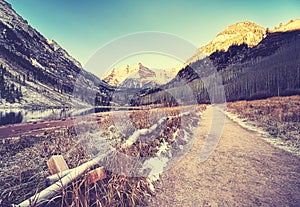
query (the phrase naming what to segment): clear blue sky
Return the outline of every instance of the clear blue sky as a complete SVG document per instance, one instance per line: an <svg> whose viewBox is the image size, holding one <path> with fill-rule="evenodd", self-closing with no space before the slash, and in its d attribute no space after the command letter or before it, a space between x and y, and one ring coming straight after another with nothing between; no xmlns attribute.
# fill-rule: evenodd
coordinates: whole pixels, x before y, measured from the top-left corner
<svg viewBox="0 0 300 207"><path fill-rule="evenodd" d="M99 48L105 44L121 36L131 33L145 31L158 31L170 33L177 35L187 40L200 47L213 39L217 33L225 29L227 25L244 20L249 20L257 23L262 26L272 28L281 22L285 23L291 19L300 18L300 0L278 0L270 1L256 0L248 1L236 0L232 1L200 0L151 0L84 0L7 0L20 15L24 18L35 28L45 36L50 39L54 39L72 55L84 65L91 55Z"/></svg>

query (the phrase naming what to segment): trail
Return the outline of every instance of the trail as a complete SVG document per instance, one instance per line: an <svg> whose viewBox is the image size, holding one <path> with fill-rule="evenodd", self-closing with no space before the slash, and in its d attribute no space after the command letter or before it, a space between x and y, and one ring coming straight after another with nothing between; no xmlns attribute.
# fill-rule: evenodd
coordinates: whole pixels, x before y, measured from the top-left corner
<svg viewBox="0 0 300 207"><path fill-rule="evenodd" d="M211 106L202 116L197 137L191 150L173 167L163 173L160 182L156 195L151 201L150 206L160 206L164 207L173 206L196 207L203 206L300 206L300 158L288 152L273 146L259 137L257 133L245 129L241 127L236 123L226 118L223 134L217 147L208 159L200 164L199 160L200 152L211 124Z"/></svg>

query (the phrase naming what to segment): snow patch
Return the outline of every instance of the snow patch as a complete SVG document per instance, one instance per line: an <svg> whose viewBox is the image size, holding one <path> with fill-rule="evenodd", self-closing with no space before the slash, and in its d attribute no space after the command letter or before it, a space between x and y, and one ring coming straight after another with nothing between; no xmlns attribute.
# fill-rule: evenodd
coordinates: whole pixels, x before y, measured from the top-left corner
<svg viewBox="0 0 300 207"><path fill-rule="evenodd" d="M168 153L169 148L168 144L169 146L168 142L166 142L164 141L160 147L157 147L158 151L156 154L158 157L161 157L162 154L164 154Z"/></svg>
<svg viewBox="0 0 300 207"><path fill-rule="evenodd" d="M159 179L160 175L164 170L164 169L167 165L169 159L165 157L154 157L154 158L147 159L143 165L144 169L151 169L150 174L151 175L147 178L152 182L155 181Z"/></svg>

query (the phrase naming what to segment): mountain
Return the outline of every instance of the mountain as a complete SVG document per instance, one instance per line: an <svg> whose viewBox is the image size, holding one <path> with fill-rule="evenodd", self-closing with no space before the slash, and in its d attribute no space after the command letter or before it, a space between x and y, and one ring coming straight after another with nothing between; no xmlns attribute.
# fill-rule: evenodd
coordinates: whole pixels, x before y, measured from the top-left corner
<svg viewBox="0 0 300 207"><path fill-rule="evenodd" d="M101 77L103 81L113 86L125 88L149 88L167 83L175 77L178 71L174 69L151 69L145 66L141 62L131 66L127 65L118 68L114 68L110 71L109 71Z"/></svg>
<svg viewBox="0 0 300 207"><path fill-rule="evenodd" d="M114 68L110 71L109 71L102 76L101 79L107 83L113 86L117 86L126 79L129 75L138 71L140 66L136 65L133 67L128 66L130 65L126 65L118 68Z"/></svg>
<svg viewBox="0 0 300 207"><path fill-rule="evenodd" d="M127 65L122 67L113 69L103 76L103 81L83 69L81 65L53 40L47 39L34 29L12 9L11 5L4 1L0 1L0 108L7 107L71 107L75 105L83 106L104 105L133 105L156 104L175 105L181 102L185 103L204 102L218 102L218 96L210 96L209 91L213 91L218 95L222 95L221 90L223 86L227 102L244 99L254 99L280 95L300 94L300 33L299 20L294 20L285 24L281 24L273 29L265 29L249 21L237 23L229 26L207 45L203 47L190 59L190 63L181 70L171 69L151 69L140 63L131 66ZM216 83L214 70L218 71L221 78L222 87ZM204 52L206 56L199 58L200 52Z"/></svg>
<svg viewBox="0 0 300 207"><path fill-rule="evenodd" d="M133 65L131 72L130 70L131 73L127 73L128 76L119 84L120 87L129 88L141 88L149 84L150 87L154 85L156 78L156 73L152 70L147 67L144 66L140 63Z"/></svg>
<svg viewBox="0 0 300 207"><path fill-rule="evenodd" d="M91 104L92 97L89 97L85 94L93 94L97 93L100 99L105 103L108 98L109 86L101 81L95 76L83 69L80 63L73 58L62 48L54 41L47 39L29 25L27 21L17 14L10 5L4 1L0 1L0 101L0 107L55 107L70 106L74 104L85 105ZM82 78L78 78L79 73Z"/></svg>
<svg viewBox="0 0 300 207"><path fill-rule="evenodd" d="M182 70L178 74L172 81L160 87L142 91L132 103L137 104L153 104L176 105L181 102L186 103L206 103L211 102L215 103L220 102L224 94L227 101L246 100L258 99L275 96L294 95L300 95L300 27L294 22L287 24L268 32L260 42L256 45L248 45L245 43L238 45L234 43L225 50L217 50L206 57L196 61L188 65ZM217 79L214 71L218 71L219 79ZM209 92L214 91L214 94L209 94ZM221 92L224 87L224 93Z"/></svg>
<svg viewBox="0 0 300 207"><path fill-rule="evenodd" d="M227 51L230 46L233 45L247 44L249 47L253 47L257 45L266 35L266 29L250 21L245 21L243 22L236 23L229 26L223 31L217 34L216 38L206 45L200 48L196 51L195 55L188 60L187 63L191 63L200 59L204 56L208 56L217 51Z"/></svg>

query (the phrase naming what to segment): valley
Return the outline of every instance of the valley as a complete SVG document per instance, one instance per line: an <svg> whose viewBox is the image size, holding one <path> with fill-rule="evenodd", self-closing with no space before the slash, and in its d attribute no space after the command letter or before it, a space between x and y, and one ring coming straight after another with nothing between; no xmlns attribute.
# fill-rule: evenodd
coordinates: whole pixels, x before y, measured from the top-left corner
<svg viewBox="0 0 300 207"><path fill-rule="evenodd" d="M95 63L93 70L107 71L101 77L89 71L55 40L47 38L34 28L4 0L0 1L0 207L85 206L167 206L300 206L300 157L300 19L294 19L270 29L248 20L230 24L221 31L207 44L201 46L178 67L153 68L142 61L111 68L103 68ZM76 21L65 18L58 22L70 22L63 27L76 27L76 32L67 40L73 40L82 35L84 44L77 42L80 53L95 35L94 28L84 31L85 26L90 24L96 27L93 17L79 27ZM59 154L66 163L66 171L51 172L48 161ZM91 178L91 172L95 172L101 168L105 175L101 179L99 174ZM113 55L129 48L124 47L114 51L104 51ZM100 36L115 31L116 27L101 31ZM144 40L137 40L129 43L133 48ZM168 45L175 50L183 50L176 45ZM130 23L125 23L118 28L131 27ZM58 178L54 181L49 182L49 176ZM65 13L71 17L73 12Z"/></svg>

